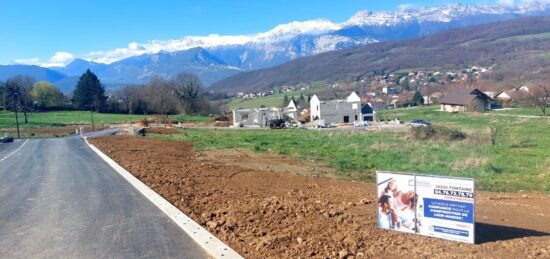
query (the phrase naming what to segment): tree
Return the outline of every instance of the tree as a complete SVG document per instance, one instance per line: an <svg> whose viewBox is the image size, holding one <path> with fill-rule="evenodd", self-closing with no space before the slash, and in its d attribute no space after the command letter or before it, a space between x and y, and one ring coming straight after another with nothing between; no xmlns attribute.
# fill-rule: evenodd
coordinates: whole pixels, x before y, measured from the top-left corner
<svg viewBox="0 0 550 259"><path fill-rule="evenodd" d="M104 106L108 96L105 96L105 90L97 76L88 69L80 78L73 93L73 102L74 106L78 109L85 110L90 110L94 109L98 111Z"/></svg>
<svg viewBox="0 0 550 259"><path fill-rule="evenodd" d="M25 115L25 123L28 123L27 112L30 108L28 108L30 96L30 90L29 84L32 88L32 78L24 76L16 76L16 77L8 79L4 86L4 90L6 98L6 105L7 109L15 114L16 125L18 138L20 138L19 128L18 113L22 111ZM32 100L30 103L32 104Z"/></svg>
<svg viewBox="0 0 550 259"><path fill-rule="evenodd" d="M539 108L543 114L543 116L546 116L546 110L550 105L550 85L542 83L540 84L534 85L530 87L529 88L530 93L528 98L528 102L533 106Z"/></svg>
<svg viewBox="0 0 550 259"><path fill-rule="evenodd" d="M0 106L1 106L3 110L7 110L6 103L6 92L5 83L1 81L0 82Z"/></svg>
<svg viewBox="0 0 550 259"><path fill-rule="evenodd" d="M181 107L178 98L171 87L170 83L158 77L154 77L143 89L141 95L146 104L146 110L163 115L179 113Z"/></svg>
<svg viewBox="0 0 550 259"><path fill-rule="evenodd" d="M506 130L505 125L502 121L496 120L494 118L490 121L489 126L489 130L491 143L494 147L497 144L503 134L504 131Z"/></svg>
<svg viewBox="0 0 550 259"><path fill-rule="evenodd" d="M36 106L42 109L54 107L58 107L62 106L63 102L63 94L59 88L54 85L44 81L41 81L34 84L31 94L33 100Z"/></svg>
<svg viewBox="0 0 550 259"><path fill-rule="evenodd" d="M410 103L413 107L414 106L422 105L424 100L423 101L423 97L419 91L416 91L414 95L410 101Z"/></svg>
<svg viewBox="0 0 550 259"><path fill-rule="evenodd" d="M25 124L28 124L28 113L32 111L33 105L31 94L33 83L33 78L28 76L15 76L15 77L8 79L5 84L6 98L6 105L10 111L17 113L18 112L22 112L24 115L24 120Z"/></svg>
<svg viewBox="0 0 550 259"><path fill-rule="evenodd" d="M180 101L183 108L184 112L189 114L196 113L200 112L201 108L201 104L203 104L202 95L202 84L197 76L189 73L181 73L176 75L172 81L172 87L177 95Z"/></svg>
<svg viewBox="0 0 550 259"><path fill-rule="evenodd" d="M143 101L140 95L140 91L142 90L142 87L137 86L127 85L120 89L117 93L124 106L124 110L130 114L134 114L138 112L143 110Z"/></svg>
<svg viewBox="0 0 550 259"><path fill-rule="evenodd" d="M304 93L300 93L299 102L300 105L303 105L305 102L305 98L303 94Z"/></svg>
<svg viewBox="0 0 550 259"><path fill-rule="evenodd" d="M283 100L283 106L281 107L286 107L289 103L290 99L289 101L289 98L287 94L285 94Z"/></svg>

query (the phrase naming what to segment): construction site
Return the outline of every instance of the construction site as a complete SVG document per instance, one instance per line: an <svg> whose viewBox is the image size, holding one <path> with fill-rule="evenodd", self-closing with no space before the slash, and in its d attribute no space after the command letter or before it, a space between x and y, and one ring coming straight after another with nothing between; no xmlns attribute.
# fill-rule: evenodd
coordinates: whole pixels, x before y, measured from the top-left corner
<svg viewBox="0 0 550 259"><path fill-rule="evenodd" d="M548 258L550 254L550 228L547 223L550 216L549 195L535 192L511 193L478 192L476 214L476 245L470 245L378 229L376 216L377 200L374 185L329 177L335 169L315 163L280 156L254 153L244 150L216 150L195 152L191 143L179 141L164 141L138 137L114 136L90 140L93 144L181 210L229 245L246 258L370 258L384 256L423 258L429 257L450 258Z"/></svg>

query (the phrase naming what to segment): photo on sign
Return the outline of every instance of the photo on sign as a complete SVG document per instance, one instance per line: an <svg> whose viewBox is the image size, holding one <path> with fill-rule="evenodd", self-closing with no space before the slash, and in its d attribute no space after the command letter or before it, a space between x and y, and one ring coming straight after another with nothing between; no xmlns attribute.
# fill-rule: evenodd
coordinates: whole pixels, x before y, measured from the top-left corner
<svg viewBox="0 0 550 259"><path fill-rule="evenodd" d="M417 196L414 190L414 175L387 173L377 173L377 180L378 214L378 227L381 228L411 233L415 233L416 229L415 218L416 196Z"/></svg>

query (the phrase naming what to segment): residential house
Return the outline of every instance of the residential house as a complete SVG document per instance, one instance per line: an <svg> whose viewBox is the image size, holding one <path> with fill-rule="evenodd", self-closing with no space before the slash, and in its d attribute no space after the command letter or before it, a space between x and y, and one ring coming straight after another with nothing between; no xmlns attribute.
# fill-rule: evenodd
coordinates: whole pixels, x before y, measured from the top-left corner
<svg viewBox="0 0 550 259"><path fill-rule="evenodd" d="M363 118L361 112L361 98L353 91L346 99L340 100L335 100L321 101L315 94L310 101L310 120L315 121L324 122L324 124L329 124L342 122L345 123L361 122Z"/></svg>
<svg viewBox="0 0 550 259"><path fill-rule="evenodd" d="M521 87L513 89L502 91L496 94L494 98L496 101L500 103L502 107L506 108L511 106L511 105L514 101L518 101L522 99L531 92L529 90L526 86L521 86Z"/></svg>
<svg viewBox="0 0 550 259"><path fill-rule="evenodd" d="M444 97L440 101L442 111L453 112L472 112L477 111L482 112L487 111L491 109L491 104L494 100L479 90L471 88L461 88L459 89L455 89L450 92Z"/></svg>
<svg viewBox="0 0 550 259"><path fill-rule="evenodd" d="M295 119L297 119L298 109L298 107L293 99L291 99L288 105L284 108L283 109L283 113L290 118Z"/></svg>

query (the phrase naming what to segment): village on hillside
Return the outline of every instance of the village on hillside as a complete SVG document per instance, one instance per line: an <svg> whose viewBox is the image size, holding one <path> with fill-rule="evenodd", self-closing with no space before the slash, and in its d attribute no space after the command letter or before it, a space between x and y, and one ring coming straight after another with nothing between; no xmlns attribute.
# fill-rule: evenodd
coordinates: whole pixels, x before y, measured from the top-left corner
<svg viewBox="0 0 550 259"><path fill-rule="evenodd" d="M322 99L316 94L304 96L304 92L312 93L305 87L300 87L300 98L296 99L293 94L289 101L286 93L283 105L276 107L260 107L245 109L236 109L232 111L233 127L260 127L281 128L298 127L321 128L348 127L365 127L373 124L388 123L385 119L375 116L378 110L436 105L440 111L453 113L476 112L486 112L492 110L512 109L522 107L539 107L544 109L549 97L549 91L546 87L539 85L525 85L497 91L493 90L486 91L487 87L476 88L477 80L481 74L490 72L490 68L483 68L473 67L460 73L448 72L444 73L438 72L429 74L422 72L411 72L398 78L392 73L387 76L376 76L369 82L362 81L368 91L362 91L365 87L354 90L342 99ZM245 94L240 92L237 98L248 99L260 98L274 94L297 92L296 87L285 87L280 90ZM327 87L328 89L339 87L336 82ZM392 123L403 124L397 117ZM406 83L408 90L403 90ZM340 87L347 90L351 87Z"/></svg>

